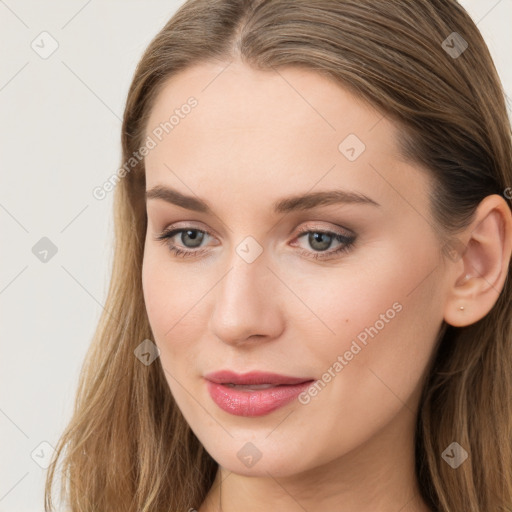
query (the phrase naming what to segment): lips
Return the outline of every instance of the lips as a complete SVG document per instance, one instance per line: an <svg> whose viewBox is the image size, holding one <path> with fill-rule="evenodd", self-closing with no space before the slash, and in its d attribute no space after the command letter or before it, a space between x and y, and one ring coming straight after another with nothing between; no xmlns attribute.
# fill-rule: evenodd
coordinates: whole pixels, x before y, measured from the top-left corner
<svg viewBox="0 0 512 512"><path fill-rule="evenodd" d="M313 378L293 377L265 372L251 372L243 374L239 374L226 370L205 375L208 391L213 401L224 411L237 416L260 416L265 415L291 402L313 382Z"/></svg>

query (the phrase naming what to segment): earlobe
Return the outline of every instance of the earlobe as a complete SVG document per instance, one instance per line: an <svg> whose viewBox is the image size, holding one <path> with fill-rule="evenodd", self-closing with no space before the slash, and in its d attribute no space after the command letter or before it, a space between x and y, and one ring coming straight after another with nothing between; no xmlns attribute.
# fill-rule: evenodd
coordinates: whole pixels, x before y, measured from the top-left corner
<svg viewBox="0 0 512 512"><path fill-rule="evenodd" d="M460 240L468 240L459 262L452 263L453 271L450 276L453 282L450 286L444 313L444 320L449 324L456 327L461 327L473 324L488 314L496 302L503 288L508 273L512 249L512 215L509 207L503 198L497 194L485 197L478 207L474 220L464 233L459 235Z"/></svg>

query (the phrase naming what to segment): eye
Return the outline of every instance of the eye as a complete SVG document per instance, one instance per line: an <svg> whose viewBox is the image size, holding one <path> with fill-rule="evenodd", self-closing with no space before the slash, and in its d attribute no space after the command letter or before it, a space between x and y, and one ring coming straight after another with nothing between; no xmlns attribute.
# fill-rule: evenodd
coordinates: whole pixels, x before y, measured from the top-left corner
<svg viewBox="0 0 512 512"><path fill-rule="evenodd" d="M313 248L313 252L307 250L305 251L300 251L304 256L316 259L330 259L350 250L354 243L356 238L355 235L350 235L338 232L320 230L316 229L307 229L300 232L302 233L296 239L306 238L308 245ZM338 242L339 246L332 250L327 250L331 246L333 242Z"/></svg>
<svg viewBox="0 0 512 512"><path fill-rule="evenodd" d="M339 232L329 231L307 228L300 231L297 240L307 236L307 242L314 251L301 249L299 252L306 257L314 259L331 259L342 253L349 251L353 246L356 236L352 234L346 234ZM202 242L213 235L207 231L198 229L190 226L190 227L167 229L155 237L155 240L162 242L166 245L171 253L179 257L195 257L207 252L206 248L199 249ZM335 241L340 245L332 250L327 250ZM172 241L176 236L181 242L181 246ZM297 246L294 242L291 246Z"/></svg>
<svg viewBox="0 0 512 512"><path fill-rule="evenodd" d="M171 252L177 256L182 257L196 256L205 251L202 250L184 250L179 246L170 242L176 235L180 234L181 242L185 245L185 249L196 249L207 236L211 236L209 232L190 227L180 228L165 230L154 238L166 244Z"/></svg>

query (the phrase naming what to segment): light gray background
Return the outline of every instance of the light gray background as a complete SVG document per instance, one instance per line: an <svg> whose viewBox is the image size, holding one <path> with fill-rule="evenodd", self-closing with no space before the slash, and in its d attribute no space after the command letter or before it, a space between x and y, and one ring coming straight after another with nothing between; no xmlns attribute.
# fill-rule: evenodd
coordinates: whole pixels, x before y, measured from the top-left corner
<svg viewBox="0 0 512 512"><path fill-rule="evenodd" d="M0 46L2 50L0 74L0 134L1 178L0 209L2 264L0 268L1 346L0 371L0 512L42 511L45 470L37 464L48 459L51 450L43 442L55 445L71 414L79 369L105 302L111 263L113 229L112 218L112 192L102 202L93 197L91 189L104 183L116 170L120 162L120 128L124 104L132 75L144 48L180 5L182 1L121 1L75 0L66 2L26 0L0 0ZM462 4L477 23L489 46L508 96L512 98L512 0L463 0ZM58 48L48 59L42 59L30 46L46 30L58 43ZM43 237L48 237L59 251L44 264L33 254L32 247Z"/></svg>

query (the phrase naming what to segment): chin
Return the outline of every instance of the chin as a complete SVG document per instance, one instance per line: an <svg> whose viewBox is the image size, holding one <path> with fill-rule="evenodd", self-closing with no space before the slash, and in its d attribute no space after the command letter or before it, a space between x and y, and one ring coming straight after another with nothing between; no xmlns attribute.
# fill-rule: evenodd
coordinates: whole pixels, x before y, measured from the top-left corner
<svg viewBox="0 0 512 512"><path fill-rule="evenodd" d="M303 447L295 445L288 447L281 443L278 447L268 439L259 441L238 440L234 439L225 448L217 446L207 451L221 467L229 471L240 475L256 477L288 477L307 470L310 462L313 466L315 461L310 461L305 456Z"/></svg>

